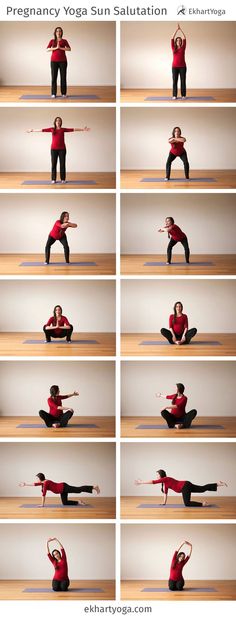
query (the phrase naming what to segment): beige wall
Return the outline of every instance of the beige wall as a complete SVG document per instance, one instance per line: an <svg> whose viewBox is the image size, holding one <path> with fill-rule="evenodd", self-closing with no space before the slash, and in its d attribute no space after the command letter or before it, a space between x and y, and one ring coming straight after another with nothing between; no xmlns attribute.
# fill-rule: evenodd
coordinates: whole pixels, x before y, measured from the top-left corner
<svg viewBox="0 0 236 619"><path fill-rule="evenodd" d="M67 361L52 362L43 360L32 362L20 360L22 361L0 361L0 417L9 416L37 416L39 409L48 410L47 400L49 396L49 387L54 384L59 385L62 394L72 393L75 389L79 391L79 396L67 400L68 406L73 407L75 415L84 416L115 416L115 367L113 362Z"/></svg>
<svg viewBox="0 0 236 619"><path fill-rule="evenodd" d="M59 218L62 211L68 210L70 214L70 219L79 226L76 230L67 230L68 241L72 252L95 252L104 253L115 252L115 201L113 195L100 195L96 194L82 195L66 195L54 195L50 194L38 195L5 194L0 196L0 215L4 222L4 226L0 230L0 245L2 253L13 253L44 252L45 243L55 221ZM63 246L57 242L52 249L52 253L59 253L63 255Z"/></svg>
<svg viewBox="0 0 236 619"><path fill-rule="evenodd" d="M172 216L176 224L180 226L187 235L192 253L235 253L236 203L234 195L215 194L203 195L190 194L186 195L176 193L172 195L123 194L121 210L121 253L165 253L168 242L168 234L158 234L158 228L164 225L166 216ZM183 254L183 249L180 243L173 249L173 254Z"/></svg>
<svg viewBox="0 0 236 619"><path fill-rule="evenodd" d="M0 85L50 85L50 61L51 53L45 51L49 41L53 36L54 28L61 24L53 22L3 22L0 27L0 52L1 62ZM73 86L80 85L110 85L115 83L115 22L67 22L62 25L65 37L73 50L67 54L68 64L68 84Z"/></svg>
<svg viewBox="0 0 236 619"><path fill-rule="evenodd" d="M189 328L196 327L201 333L221 332L226 333L235 332L235 297L236 287L234 281L192 280L185 281L169 280L156 280L122 281L121 310L122 332L159 332L162 327L168 328L169 315L173 313L173 306L176 301L181 301L184 307L184 311L189 317Z"/></svg>
<svg viewBox="0 0 236 619"><path fill-rule="evenodd" d="M177 108L162 109L152 107L147 109L131 108L121 110L121 169L164 169L170 148L168 141L175 126L180 126L183 135L186 139L186 150L189 158L190 168L202 170L223 169L236 169L236 153L233 127L236 121L236 109L227 107L227 114L224 109L202 108ZM172 169L182 169L183 165L179 157L172 163ZM211 188L215 188L212 183Z"/></svg>

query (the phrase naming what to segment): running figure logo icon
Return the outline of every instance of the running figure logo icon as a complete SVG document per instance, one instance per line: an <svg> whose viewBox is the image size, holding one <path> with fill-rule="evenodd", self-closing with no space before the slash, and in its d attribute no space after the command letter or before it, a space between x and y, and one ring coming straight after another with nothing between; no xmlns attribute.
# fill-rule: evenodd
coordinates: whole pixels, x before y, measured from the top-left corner
<svg viewBox="0 0 236 619"><path fill-rule="evenodd" d="M184 5L180 5L177 9L177 15L186 15L186 11L187 11L186 7Z"/></svg>

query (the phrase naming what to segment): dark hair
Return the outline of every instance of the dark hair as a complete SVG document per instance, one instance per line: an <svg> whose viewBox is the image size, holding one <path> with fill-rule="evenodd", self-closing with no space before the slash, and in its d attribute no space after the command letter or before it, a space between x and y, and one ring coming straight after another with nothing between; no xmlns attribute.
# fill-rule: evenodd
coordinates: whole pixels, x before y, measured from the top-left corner
<svg viewBox="0 0 236 619"><path fill-rule="evenodd" d="M173 217L168 216L167 218L166 216L166 219L170 219L171 221L172 226L174 224L174 220Z"/></svg>
<svg viewBox="0 0 236 619"><path fill-rule="evenodd" d="M45 481L45 475L43 473L39 473L35 476L38 477L40 481Z"/></svg>
<svg viewBox="0 0 236 619"><path fill-rule="evenodd" d="M165 471L161 469L155 472L159 473L160 477L162 478L167 476ZM161 492L164 493L164 484L161 484Z"/></svg>
<svg viewBox="0 0 236 619"><path fill-rule="evenodd" d="M59 550L58 549L54 549L51 553L53 557L57 562L59 560L57 559L56 558L54 555L55 552L58 552L60 555L61 558L61 554Z"/></svg>
<svg viewBox="0 0 236 619"><path fill-rule="evenodd" d="M53 400L58 394L59 390L59 386L55 385L52 385L50 388L50 394Z"/></svg>
<svg viewBox="0 0 236 619"><path fill-rule="evenodd" d="M177 39L180 39L181 41L181 47L183 43L182 37L179 36L175 38L174 43L174 48L176 52L177 48Z"/></svg>
<svg viewBox="0 0 236 619"><path fill-rule="evenodd" d="M180 133L180 137L182 133L181 130L181 128L177 126L173 128L172 133L172 137L175 137L175 130L178 129L179 129Z"/></svg>
<svg viewBox="0 0 236 619"><path fill-rule="evenodd" d="M61 311L61 315L62 313L62 308L61 306L57 304L54 308L53 313L54 319L53 323L55 327L56 323L56 308L59 307Z"/></svg>
<svg viewBox="0 0 236 619"><path fill-rule="evenodd" d="M63 29L59 26L57 26L54 31L54 41L57 41L56 32L59 28L61 31L61 38L63 35Z"/></svg>
<svg viewBox="0 0 236 619"><path fill-rule="evenodd" d="M62 125L62 121L63 122L61 117L57 116L57 118L56 116L53 122L53 127L54 125L53 131L53 135L56 131L56 121L59 119L61 121L61 125Z"/></svg>
<svg viewBox="0 0 236 619"><path fill-rule="evenodd" d="M178 301L174 304L173 312L174 310L174 315L173 324L175 323L176 315L177 315L176 308L177 304L180 304L181 306L181 313L183 310L183 306L182 302Z"/></svg>
<svg viewBox="0 0 236 619"><path fill-rule="evenodd" d="M69 215L70 214L66 211L63 211L60 216L60 223L63 223L64 221L64 219L65 215Z"/></svg>
<svg viewBox="0 0 236 619"><path fill-rule="evenodd" d="M176 385L179 392L179 393L183 394L185 389L185 386L181 383L177 383Z"/></svg>
<svg viewBox="0 0 236 619"><path fill-rule="evenodd" d="M182 561L184 561L185 557L186 557L185 553L181 551L182 552L177 553L176 559L174 567L176 567L177 563L178 563L178 559L180 555L184 555L182 556L184 557Z"/></svg>

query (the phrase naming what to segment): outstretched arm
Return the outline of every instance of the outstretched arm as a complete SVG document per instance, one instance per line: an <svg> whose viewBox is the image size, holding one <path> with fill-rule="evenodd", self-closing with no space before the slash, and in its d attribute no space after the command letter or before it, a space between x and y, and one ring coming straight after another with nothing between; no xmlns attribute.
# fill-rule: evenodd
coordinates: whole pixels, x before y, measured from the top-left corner
<svg viewBox="0 0 236 619"><path fill-rule="evenodd" d="M186 39L186 36L179 24L178 25L178 30L182 33L183 37L183 39Z"/></svg>
<svg viewBox="0 0 236 619"><path fill-rule="evenodd" d="M192 544L190 542L186 541L185 540L185 544L189 546L190 548L189 555L188 555L190 559L192 552Z"/></svg>
<svg viewBox="0 0 236 619"><path fill-rule="evenodd" d="M179 24L178 25L178 26L173 35L172 34L172 39L174 39L179 29L180 29Z"/></svg>
<svg viewBox="0 0 236 619"><path fill-rule="evenodd" d="M139 480L135 480L135 485L141 485L152 484L153 482L152 480L146 481L145 481L138 479Z"/></svg>
<svg viewBox="0 0 236 619"><path fill-rule="evenodd" d="M76 132L78 132L81 131L79 132L84 131L90 131L90 128L86 126L83 128L74 128L75 133Z"/></svg>
<svg viewBox="0 0 236 619"><path fill-rule="evenodd" d="M36 132L42 132L42 129L30 129L26 131L27 133Z"/></svg>
<svg viewBox="0 0 236 619"><path fill-rule="evenodd" d="M162 394L159 392L154 395L158 398L160 397L166 399L167 396L164 394Z"/></svg>
<svg viewBox="0 0 236 619"><path fill-rule="evenodd" d="M67 223L61 224L60 228L61 227L63 229L67 229L69 227L73 228L77 228L78 227L76 223L68 222Z"/></svg>
<svg viewBox="0 0 236 619"><path fill-rule="evenodd" d="M19 487L29 486L33 486L36 484L32 483L20 482L19 485Z"/></svg>

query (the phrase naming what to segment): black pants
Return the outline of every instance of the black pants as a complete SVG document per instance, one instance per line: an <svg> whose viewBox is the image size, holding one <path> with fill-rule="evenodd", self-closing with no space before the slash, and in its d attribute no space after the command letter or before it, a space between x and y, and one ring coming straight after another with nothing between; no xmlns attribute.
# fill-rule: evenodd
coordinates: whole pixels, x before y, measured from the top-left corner
<svg viewBox="0 0 236 619"><path fill-rule="evenodd" d="M53 424L58 423L60 424L60 427L66 427L69 421L73 415L73 413L70 409L65 413L62 412L58 417L56 417L42 410L39 411L39 415L41 418L45 423L47 427L52 427Z"/></svg>
<svg viewBox="0 0 236 619"><path fill-rule="evenodd" d="M64 483L64 489L61 495L60 494L63 505L77 505L79 501L68 500L68 493L79 493L83 492L90 493L92 494L93 490L93 486L86 485L78 487L69 485L70 484Z"/></svg>
<svg viewBox="0 0 236 619"><path fill-rule="evenodd" d="M186 76L187 68L185 67L172 67L173 85L173 97L177 97L178 87L178 79L180 75L181 89L181 95L182 97L186 97Z"/></svg>
<svg viewBox="0 0 236 619"><path fill-rule="evenodd" d="M181 159L184 165L185 176L187 180L189 177L189 164L187 154L188 153L184 150L182 154L178 156L181 158ZM166 178L170 179L171 170L171 166L172 162L176 159L177 155L175 155L171 152L170 151L166 164Z"/></svg>
<svg viewBox="0 0 236 619"><path fill-rule="evenodd" d="M177 424L183 424L184 429L185 428L189 428L190 427L193 420L196 416L198 412L194 409L193 409L187 413L181 418L177 418L174 414L169 412L168 410L164 409L161 413L162 416L165 420L166 421L169 428L173 428Z"/></svg>
<svg viewBox="0 0 236 619"><path fill-rule="evenodd" d="M185 257L186 263L189 263L190 252L188 242L188 240L186 236L182 241L176 241L171 238L168 245L167 250L167 260L170 264L171 263L172 255L172 250L175 245L179 242L181 242L181 243L184 248L185 253Z"/></svg>
<svg viewBox="0 0 236 619"><path fill-rule="evenodd" d="M43 330L44 331L47 342L51 342L51 339L52 337L57 339L58 338L60 339L66 337L67 342L68 341L71 341L71 336L73 331L73 327L74 326L70 325L70 328L65 329L61 328L60 334L55 334L55 329L46 330L46 325L44 325Z"/></svg>
<svg viewBox="0 0 236 619"><path fill-rule="evenodd" d="M183 590L185 582L183 578L178 581L175 581L171 579L169 579L168 584L170 590L173 591L177 590L179 591Z"/></svg>
<svg viewBox="0 0 236 619"><path fill-rule="evenodd" d="M45 248L45 262L49 263L50 259L50 252L51 246L57 241L53 237L49 235L47 241ZM69 262L69 256L70 252L66 234L64 234L59 240L63 246L64 250L65 259L68 264Z"/></svg>
<svg viewBox="0 0 236 619"><path fill-rule="evenodd" d="M55 591L67 591L68 587L69 587L70 583L69 579L68 579L61 581L54 579L52 581L52 589Z"/></svg>
<svg viewBox="0 0 236 619"><path fill-rule="evenodd" d="M212 483L201 486L202 485L196 485L189 481L186 481L183 487L182 491L182 495L185 506L194 506L198 507L202 506L202 503L200 502L195 501L191 501L191 494L192 492L199 493L203 493L207 491L217 491L217 485L216 483Z"/></svg>
<svg viewBox="0 0 236 619"><path fill-rule="evenodd" d="M51 94L56 96L57 92L57 83L58 69L60 72L60 79L61 93L62 95L66 95L67 91L67 82L66 78L67 70L67 62L51 62L51 81L52 79L51 88Z"/></svg>
<svg viewBox="0 0 236 619"><path fill-rule="evenodd" d="M51 149L51 179L56 182L57 174L57 162L59 157L60 167L60 179L64 181L66 178L66 169L65 165L66 161L66 149Z"/></svg>
<svg viewBox="0 0 236 619"><path fill-rule="evenodd" d="M189 344L192 338L196 335L197 331L197 329L196 328L192 328L187 331L185 335L185 344ZM170 344L173 344L173 336L170 330L165 328L162 328L161 330L161 334L168 340ZM180 341L182 336L177 336L176 334L176 339Z"/></svg>

